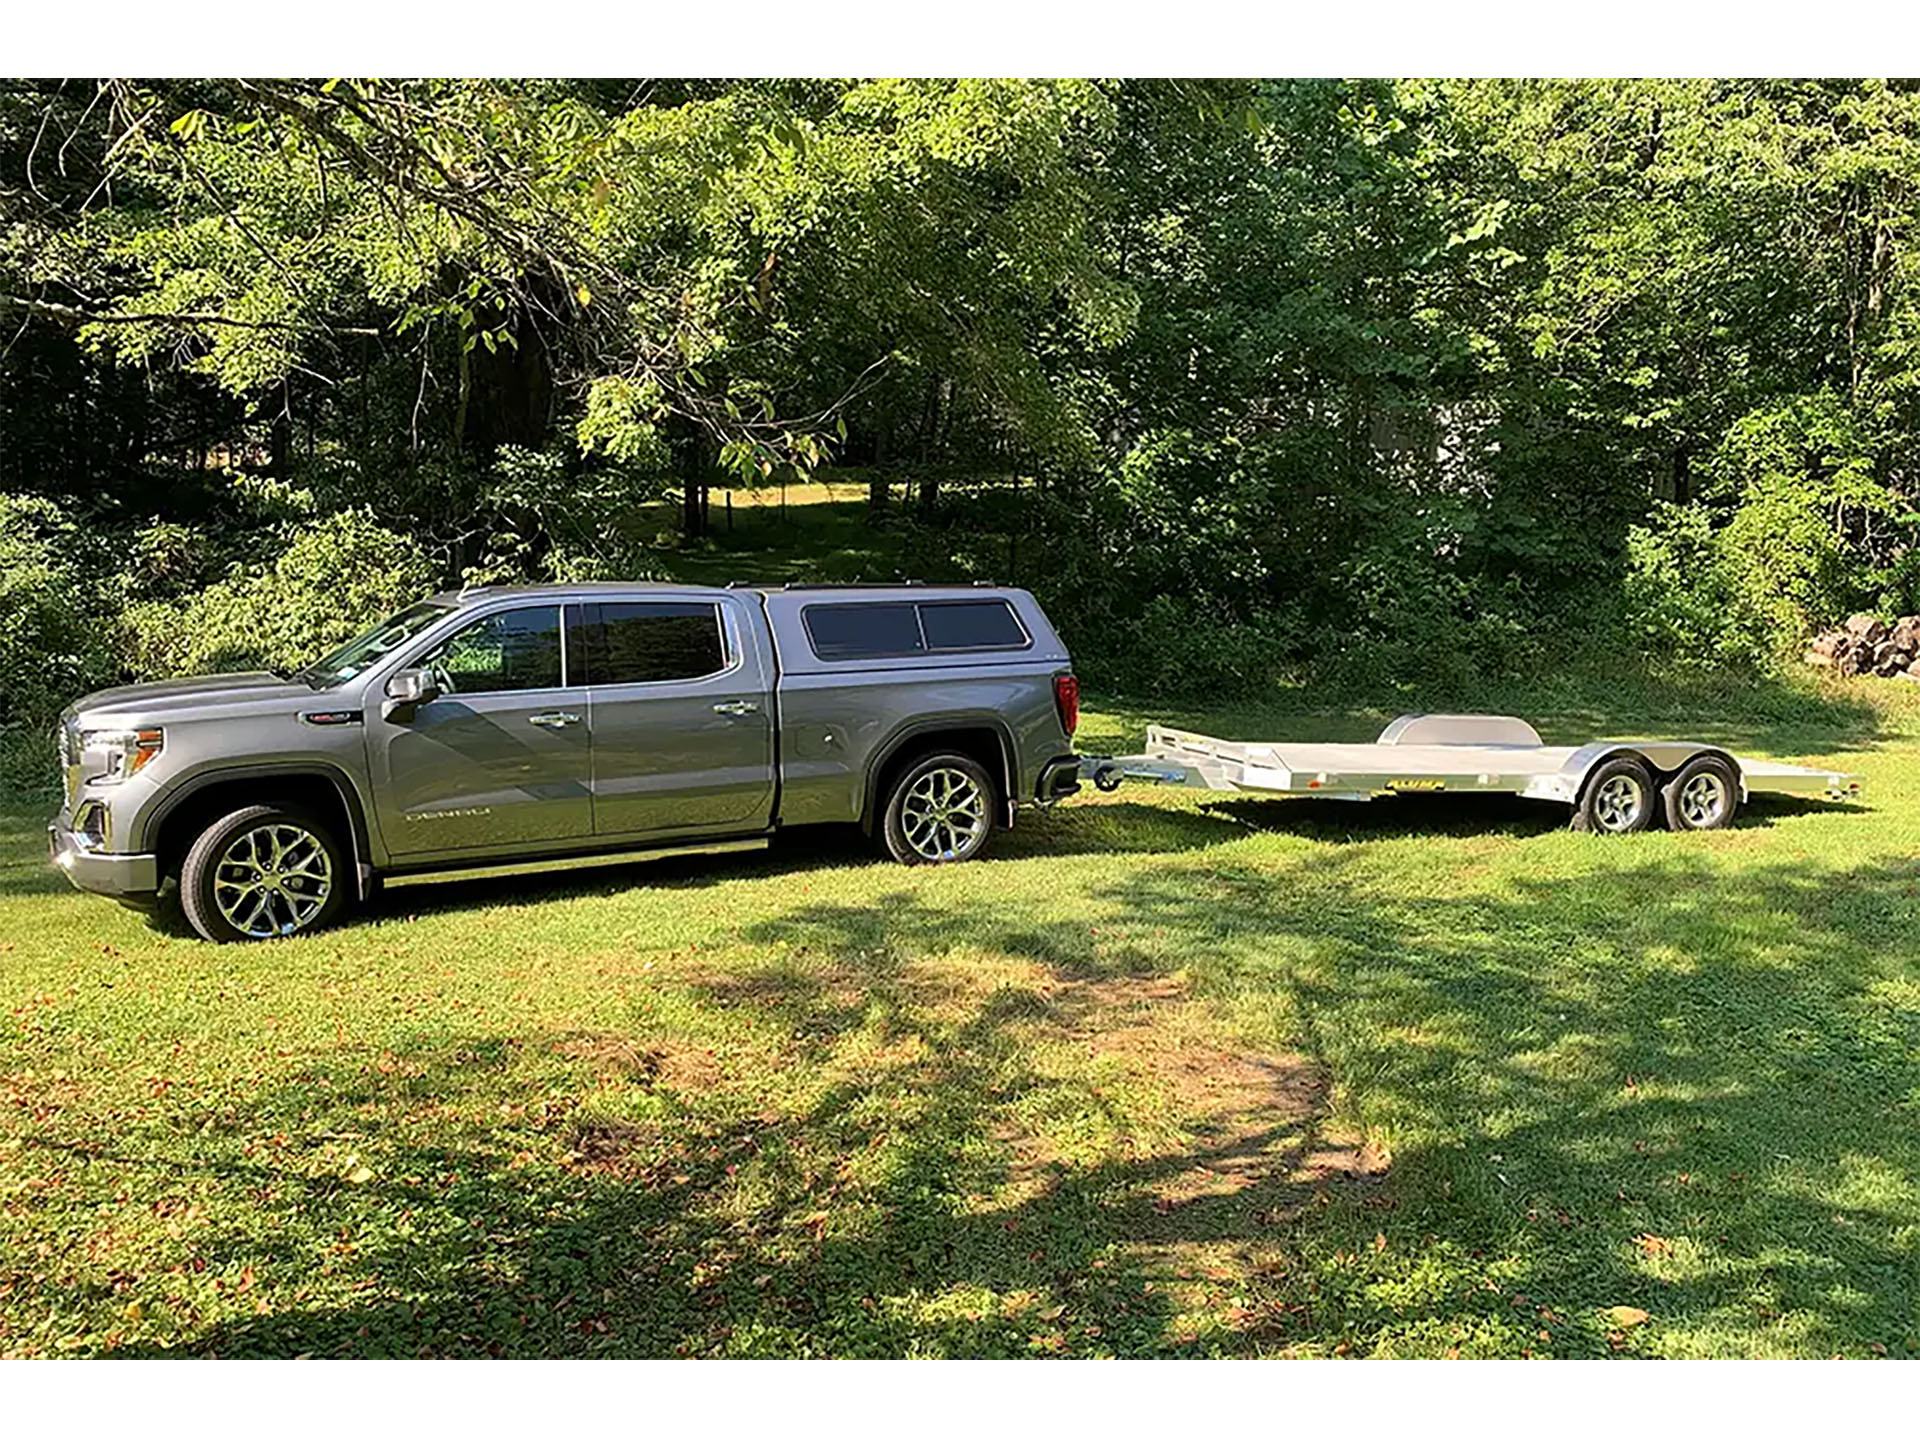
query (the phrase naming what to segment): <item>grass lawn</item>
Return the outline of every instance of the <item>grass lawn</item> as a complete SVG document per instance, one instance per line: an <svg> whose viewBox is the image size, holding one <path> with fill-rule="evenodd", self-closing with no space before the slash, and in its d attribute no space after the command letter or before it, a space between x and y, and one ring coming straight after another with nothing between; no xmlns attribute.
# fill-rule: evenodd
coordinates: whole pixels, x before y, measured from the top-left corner
<svg viewBox="0 0 1920 1440"><path fill-rule="evenodd" d="M366 918L306 940L219 948L153 931L138 915L71 892L41 864L41 806L14 801L0 820L0 1354L1296 1355L1913 1355L1920 1326L1920 689L1855 681L1817 694L1544 687L1507 700L1549 733L1706 730L1759 752L1842 763L1867 779L1866 806L1758 805L1727 833L1594 839L1521 802L1257 802L1134 788L1030 818L976 865L909 872L842 845L392 891ZM1367 735L1378 715L1292 713L1167 710L1165 719L1234 734ZM1147 715L1107 707L1088 716L1088 749L1135 741Z"/></svg>

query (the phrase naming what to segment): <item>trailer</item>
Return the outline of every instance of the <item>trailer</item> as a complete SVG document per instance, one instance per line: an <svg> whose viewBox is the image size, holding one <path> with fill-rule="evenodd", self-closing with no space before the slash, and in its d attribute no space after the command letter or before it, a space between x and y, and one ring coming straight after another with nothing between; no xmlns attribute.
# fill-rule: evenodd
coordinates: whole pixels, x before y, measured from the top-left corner
<svg viewBox="0 0 1920 1440"><path fill-rule="evenodd" d="M1858 779L1848 774L1735 756L1717 745L1691 740L1602 740L1575 747L1545 745L1532 725L1516 717L1472 714L1408 714L1391 721L1373 743L1231 741L1157 725L1150 726L1143 754L1083 757L1081 775L1106 792L1129 780L1218 791L1296 795L1361 802L1401 794L1507 794L1568 805L1574 828L1615 835L1646 829L1661 818L1672 829L1703 830L1725 827L1754 792L1851 801L1861 793Z"/></svg>

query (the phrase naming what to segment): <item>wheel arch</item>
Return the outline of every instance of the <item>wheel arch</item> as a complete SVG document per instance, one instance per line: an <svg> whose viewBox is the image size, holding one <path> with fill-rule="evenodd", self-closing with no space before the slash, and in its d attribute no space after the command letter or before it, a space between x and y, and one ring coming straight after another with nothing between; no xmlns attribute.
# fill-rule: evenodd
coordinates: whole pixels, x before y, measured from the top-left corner
<svg viewBox="0 0 1920 1440"><path fill-rule="evenodd" d="M1739 787L1741 804L1748 798L1744 773L1737 758L1722 747L1707 742L1687 741L1657 741L1609 742L1603 741L1584 746L1574 752L1562 767L1561 775L1566 793L1576 807L1584 801L1587 788L1595 771L1610 760L1623 757L1634 759L1646 767L1658 789L1692 761L1703 756L1711 756L1725 762L1732 771Z"/></svg>
<svg viewBox="0 0 1920 1440"><path fill-rule="evenodd" d="M317 763L220 768L195 777L175 791L144 821L144 847L155 855L160 876L175 875L196 835L221 815L248 804L291 803L304 805L323 817L339 822L339 832L350 853L356 898L365 899L373 873L371 841L364 805L349 776L335 767Z"/></svg>
<svg viewBox="0 0 1920 1440"><path fill-rule="evenodd" d="M884 795L901 769L919 756L941 749L951 749L977 760L995 777L999 793L997 824L1011 827L1015 802L1014 740L1003 719L984 714L971 716L931 717L910 723L877 748L867 768L861 810L861 827L869 834L873 833Z"/></svg>

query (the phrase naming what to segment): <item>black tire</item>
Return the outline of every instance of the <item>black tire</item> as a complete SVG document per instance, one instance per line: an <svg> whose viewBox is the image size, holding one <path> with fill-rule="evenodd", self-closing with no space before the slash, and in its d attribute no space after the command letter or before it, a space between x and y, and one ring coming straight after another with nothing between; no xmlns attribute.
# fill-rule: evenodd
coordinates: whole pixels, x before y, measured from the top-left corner
<svg viewBox="0 0 1920 1440"><path fill-rule="evenodd" d="M997 799L995 783L986 768L971 757L955 752L938 752L925 755L908 764L892 782L885 799L879 835L889 856L908 865L959 863L979 856L991 836Z"/></svg>
<svg viewBox="0 0 1920 1440"><path fill-rule="evenodd" d="M245 807L216 820L197 837L183 861L179 889L180 905L194 932L213 942L257 940L316 930L331 922L345 905L352 880L348 857L327 822L298 807L265 804ZM263 834L268 838L236 853L234 847Z"/></svg>
<svg viewBox="0 0 1920 1440"><path fill-rule="evenodd" d="M1690 761L1668 781L1662 790L1662 803L1667 825L1672 831L1722 829L1732 823L1740 802L1740 785L1737 773L1728 761L1717 755L1701 755Z"/></svg>
<svg viewBox="0 0 1920 1440"><path fill-rule="evenodd" d="M1644 763L1630 756L1617 756L1602 763L1591 774L1576 806L1572 822L1572 829L1600 834L1625 834L1646 830L1652 822L1656 810L1657 794L1653 775Z"/></svg>

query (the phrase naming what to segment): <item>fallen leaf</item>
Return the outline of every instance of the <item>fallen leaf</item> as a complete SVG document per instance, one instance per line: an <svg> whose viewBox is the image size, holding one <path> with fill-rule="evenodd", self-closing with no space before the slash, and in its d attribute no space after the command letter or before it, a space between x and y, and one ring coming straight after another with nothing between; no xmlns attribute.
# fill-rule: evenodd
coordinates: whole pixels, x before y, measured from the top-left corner
<svg viewBox="0 0 1920 1440"><path fill-rule="evenodd" d="M1651 1234L1642 1234L1634 1238L1634 1242L1644 1254L1651 1258L1671 1254L1673 1250L1673 1243L1666 1238Z"/></svg>
<svg viewBox="0 0 1920 1440"><path fill-rule="evenodd" d="M1644 1310L1636 1307L1621 1305L1617 1305L1610 1308L1605 1312L1609 1320L1616 1326L1622 1329L1630 1328L1648 1322L1652 1316Z"/></svg>

